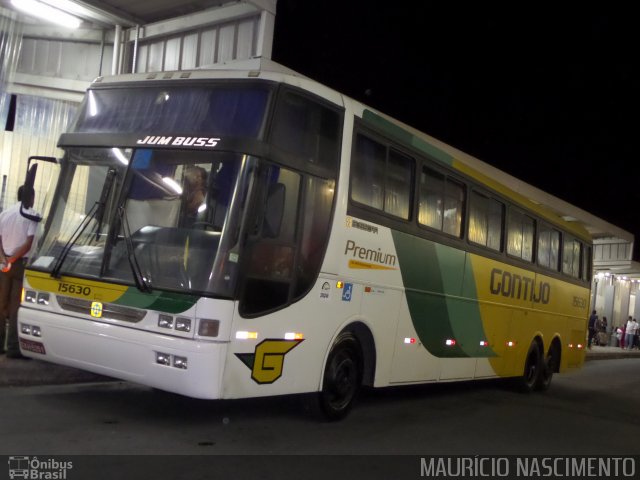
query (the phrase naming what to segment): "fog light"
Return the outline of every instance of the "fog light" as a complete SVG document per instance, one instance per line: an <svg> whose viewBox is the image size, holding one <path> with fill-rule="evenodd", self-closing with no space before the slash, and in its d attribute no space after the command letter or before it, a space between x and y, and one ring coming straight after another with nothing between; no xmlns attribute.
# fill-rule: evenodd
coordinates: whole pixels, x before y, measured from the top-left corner
<svg viewBox="0 0 640 480"><path fill-rule="evenodd" d="M31 333L31 326L26 324L21 324L21 333L28 335L32 334Z"/></svg>
<svg viewBox="0 0 640 480"><path fill-rule="evenodd" d="M24 301L31 303L36 303L37 300L36 299L37 295L35 291L27 290L25 293Z"/></svg>
<svg viewBox="0 0 640 480"><path fill-rule="evenodd" d="M168 366L171 365L171 355L163 353L157 352L156 353L156 363L162 365Z"/></svg>
<svg viewBox="0 0 640 480"><path fill-rule="evenodd" d="M175 356L174 359L173 366L177 368L183 369L187 369L187 358L185 357L181 357Z"/></svg>
<svg viewBox="0 0 640 480"><path fill-rule="evenodd" d="M39 326L32 326L31 329L31 334L36 337L41 337L41 330Z"/></svg>
<svg viewBox="0 0 640 480"><path fill-rule="evenodd" d="M191 319L180 317L179 316L176 320L175 330L185 332L190 332L191 328Z"/></svg>
<svg viewBox="0 0 640 480"><path fill-rule="evenodd" d="M169 329L173 328L173 317L169 315L160 314L159 317L158 322L158 326L162 328L169 328Z"/></svg>
<svg viewBox="0 0 640 480"><path fill-rule="evenodd" d="M219 320L207 319L200 319L198 329L198 335L203 336L213 337L217 337L219 332L219 328L220 322Z"/></svg>
<svg viewBox="0 0 640 480"><path fill-rule="evenodd" d="M50 295L49 293L39 293L37 297L37 303L40 305L49 305Z"/></svg>

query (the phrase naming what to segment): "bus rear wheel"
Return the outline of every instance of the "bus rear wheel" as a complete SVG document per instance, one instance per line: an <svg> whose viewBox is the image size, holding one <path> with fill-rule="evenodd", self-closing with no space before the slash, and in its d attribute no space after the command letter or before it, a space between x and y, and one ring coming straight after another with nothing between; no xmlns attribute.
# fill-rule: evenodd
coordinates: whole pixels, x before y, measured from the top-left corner
<svg viewBox="0 0 640 480"><path fill-rule="evenodd" d="M323 379L323 387L319 394L319 404L325 418L330 421L340 420L346 416L354 404L362 383L363 359L361 348L355 336L350 332L343 332L336 339L328 357Z"/></svg>
<svg viewBox="0 0 640 480"><path fill-rule="evenodd" d="M541 391L546 391L550 387L553 375L558 366L559 358L559 350L556 344L552 344L546 357L542 362L540 374L534 389Z"/></svg>
<svg viewBox="0 0 640 480"><path fill-rule="evenodd" d="M534 341L530 346L525 361L523 375L516 379L516 384L519 390L524 393L529 393L533 391L539 383L542 369L542 355L538 343Z"/></svg>

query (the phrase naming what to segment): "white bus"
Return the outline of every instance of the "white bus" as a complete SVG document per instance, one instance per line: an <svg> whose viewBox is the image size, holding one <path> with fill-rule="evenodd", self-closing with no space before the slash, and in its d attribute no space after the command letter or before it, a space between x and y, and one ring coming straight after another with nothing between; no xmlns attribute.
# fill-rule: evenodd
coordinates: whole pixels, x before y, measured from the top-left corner
<svg viewBox="0 0 640 480"><path fill-rule="evenodd" d="M568 222L465 163L466 155L339 93L276 64L257 61L251 68L133 74L95 80L88 90L74 125L60 139L60 174L42 235L25 275L25 294L19 313L21 350L29 356L197 398L226 399L315 392L328 419L340 419L349 411L361 386L382 386L514 376L525 391L548 388L552 374L582 365L589 295L591 240L585 229Z"/></svg>

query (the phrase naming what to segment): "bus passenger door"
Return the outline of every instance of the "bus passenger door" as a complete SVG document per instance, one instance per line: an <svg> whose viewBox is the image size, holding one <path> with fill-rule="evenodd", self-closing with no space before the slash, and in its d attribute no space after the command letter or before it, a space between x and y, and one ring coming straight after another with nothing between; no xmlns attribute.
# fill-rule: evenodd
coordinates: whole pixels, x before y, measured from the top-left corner
<svg viewBox="0 0 640 480"><path fill-rule="evenodd" d="M376 354L376 366L374 382L374 386L386 386L390 380L390 370L394 356L395 338L402 295L400 291L396 289L364 285L361 306L361 315L371 326L375 340Z"/></svg>

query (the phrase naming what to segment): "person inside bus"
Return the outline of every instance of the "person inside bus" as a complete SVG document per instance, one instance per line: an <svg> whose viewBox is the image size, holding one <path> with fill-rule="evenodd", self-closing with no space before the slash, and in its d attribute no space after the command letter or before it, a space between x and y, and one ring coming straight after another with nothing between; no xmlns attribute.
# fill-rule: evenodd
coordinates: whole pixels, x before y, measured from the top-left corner
<svg viewBox="0 0 640 480"><path fill-rule="evenodd" d="M184 215L183 217L185 226L191 225L198 220L199 215L206 206L207 171L203 168L198 166L188 166L185 171L184 178Z"/></svg>
<svg viewBox="0 0 640 480"><path fill-rule="evenodd" d="M5 337L5 321L9 324L6 341L7 345L6 350L7 358L26 358L20 353L17 326L17 314L21 299L24 270L27 259L27 255L31 248L37 227L37 222L21 215L21 205L28 215L37 215L32 208L34 202L35 194L33 187L24 185L18 188L18 202L10 208L0 213L0 263L2 267L0 273L0 353L4 353Z"/></svg>

